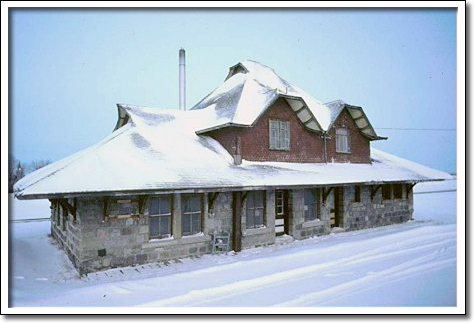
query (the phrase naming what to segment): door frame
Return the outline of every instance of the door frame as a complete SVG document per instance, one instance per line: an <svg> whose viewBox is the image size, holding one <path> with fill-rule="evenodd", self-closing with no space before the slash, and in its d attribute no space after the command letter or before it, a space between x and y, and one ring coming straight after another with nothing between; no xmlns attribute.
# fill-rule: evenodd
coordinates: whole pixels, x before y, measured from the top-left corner
<svg viewBox="0 0 474 323"><path fill-rule="evenodd" d="M275 192L275 235L289 234L289 205L288 200L289 202L289 190L287 189L276 189ZM276 232L276 220L280 220L278 219L283 219L283 232ZM282 205L278 205L279 199L278 195L281 193L281 197ZM282 207L282 214L279 214L279 207Z"/></svg>

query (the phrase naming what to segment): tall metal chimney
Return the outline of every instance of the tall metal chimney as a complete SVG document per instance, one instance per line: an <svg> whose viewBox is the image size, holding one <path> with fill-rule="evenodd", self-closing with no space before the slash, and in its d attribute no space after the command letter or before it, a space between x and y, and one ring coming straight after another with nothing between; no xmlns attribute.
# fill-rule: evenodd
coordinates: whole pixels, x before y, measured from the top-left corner
<svg viewBox="0 0 474 323"><path fill-rule="evenodd" d="M185 51L182 47L179 51L179 106L180 110L185 110L186 108L185 95L185 85L186 81L185 68Z"/></svg>

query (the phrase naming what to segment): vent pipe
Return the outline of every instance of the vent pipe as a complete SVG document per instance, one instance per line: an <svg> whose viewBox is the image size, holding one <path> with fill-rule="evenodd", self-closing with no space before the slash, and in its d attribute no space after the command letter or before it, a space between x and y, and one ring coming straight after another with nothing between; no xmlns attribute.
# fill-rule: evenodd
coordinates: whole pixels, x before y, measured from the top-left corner
<svg viewBox="0 0 474 323"><path fill-rule="evenodd" d="M184 110L186 109L185 104L186 106L185 99L185 82L186 84L185 75L185 51L182 47L179 51L179 108L180 110Z"/></svg>

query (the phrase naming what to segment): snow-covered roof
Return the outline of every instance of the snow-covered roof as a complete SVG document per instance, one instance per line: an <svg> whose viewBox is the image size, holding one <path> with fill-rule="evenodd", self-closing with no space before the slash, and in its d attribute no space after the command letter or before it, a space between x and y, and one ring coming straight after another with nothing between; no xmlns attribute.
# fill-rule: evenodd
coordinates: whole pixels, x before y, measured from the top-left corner
<svg viewBox="0 0 474 323"><path fill-rule="evenodd" d="M192 110L207 109L215 110L217 117L216 122L207 129L200 129L197 133L204 133L208 130L229 125L252 126L261 114L277 99L281 97L285 98L305 126L311 130L318 131L327 130L330 123L330 109L307 93L291 84L276 74L274 70L260 63L249 60L245 60L230 68L225 82L193 107Z"/></svg>
<svg viewBox="0 0 474 323"><path fill-rule="evenodd" d="M387 139L382 137L378 137L367 118L362 108L349 105L340 100L324 104L307 93L278 76L272 68L251 60L245 60L231 67L224 83L212 92L192 108L192 110L205 109L215 110L216 120L206 128L198 130L197 134L203 134L209 131L228 126L251 126L275 100L281 97L285 99L307 129L315 131L328 131L332 124L346 106L362 133L372 140Z"/></svg>
<svg viewBox="0 0 474 323"><path fill-rule="evenodd" d="M46 166L28 175L16 183L14 188L18 198L44 198L102 192L118 192L129 193L153 190L176 190L226 188L233 189L287 186L296 186L353 183L376 183L388 181L420 181L445 179L452 178L449 174L373 149L371 153L373 164L328 163L330 164L265 162L253 162L244 160L241 165L234 165L232 157L219 143L209 136L197 135L196 131L206 128L216 120L217 111L213 109L197 109L189 111L134 106L121 104L119 108L119 118L127 119L127 122L118 122L116 130L98 143L75 154Z"/></svg>

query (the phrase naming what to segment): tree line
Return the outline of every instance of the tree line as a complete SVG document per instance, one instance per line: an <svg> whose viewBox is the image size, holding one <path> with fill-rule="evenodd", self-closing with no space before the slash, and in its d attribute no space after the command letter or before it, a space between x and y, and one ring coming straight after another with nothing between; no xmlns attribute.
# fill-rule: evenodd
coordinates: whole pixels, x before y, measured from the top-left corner
<svg viewBox="0 0 474 323"><path fill-rule="evenodd" d="M34 160L28 163L22 162L14 158L13 156L9 155L8 172L8 179L9 181L8 185L8 189L9 193L13 193L13 187L16 182L26 175L47 165L53 162L50 160Z"/></svg>

